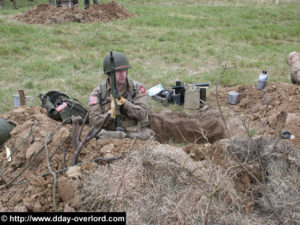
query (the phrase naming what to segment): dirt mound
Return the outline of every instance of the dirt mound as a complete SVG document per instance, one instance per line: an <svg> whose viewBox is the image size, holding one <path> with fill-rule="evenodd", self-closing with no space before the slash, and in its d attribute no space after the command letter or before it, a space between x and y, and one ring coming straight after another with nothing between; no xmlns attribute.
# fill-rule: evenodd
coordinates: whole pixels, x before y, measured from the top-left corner
<svg viewBox="0 0 300 225"><path fill-rule="evenodd" d="M243 127L242 129L240 119L243 119L246 126L249 126L250 131L254 134L259 135L270 135L268 134L279 136L282 129L290 131L296 138L292 141L300 150L300 87L293 84L278 82L269 82L267 86L262 90L257 90L257 86L253 84L249 84L241 85L229 88L222 88L219 92L219 96L222 108L223 108L227 118L228 118L230 129L234 137L246 132ZM240 93L240 103L236 105L232 105L228 104L228 91L236 91ZM215 91L209 94L209 101L215 102Z"/></svg>
<svg viewBox="0 0 300 225"><path fill-rule="evenodd" d="M282 128L291 131L297 138L292 142L297 146L299 139L299 101L300 87L283 83L270 83L263 91L257 91L255 85L242 85L230 88L225 88L220 91L221 106L225 116L226 122L230 122L230 132L241 137L240 124L236 125L229 120L244 118L246 125L264 135L253 138L237 137L232 139L232 143L226 138L210 144L189 144L182 149L152 141L134 141L130 139L116 140L99 140L93 139L83 147L76 166L70 166L75 152L72 146L72 125L60 125L60 123L49 118L45 110L40 107L18 107L0 116L4 119L10 120L18 124L11 134L11 139L5 144L12 152L12 161L8 163L4 149L0 152L0 195L0 211L55 211L56 207L53 204L53 188L57 180L56 200L58 209L62 211L109 211L113 206L115 211L126 211L129 224L187 224L204 223L206 219L209 224L277 224L278 219L274 213L274 210L286 224L296 224L300 222L299 206L300 198L299 180L300 155L299 150L292 145L290 140L280 140L276 132ZM227 94L231 89L244 94L239 104L229 106ZM100 156L106 158L121 157L113 161L93 161ZM201 118L201 115L194 115L186 118L178 117L179 120ZM237 158L242 162L248 173L237 163ZM210 102L215 98L214 93L208 95ZM56 177L49 173L49 167L55 172ZM90 127L86 126L82 136L86 134ZM272 202L272 206L267 202L265 195ZM119 189L123 172L125 176ZM261 124L266 119L265 127ZM185 126L184 121L180 126ZM132 151L128 152L132 145Z"/></svg>
<svg viewBox="0 0 300 225"><path fill-rule="evenodd" d="M6 157L6 151L1 151L0 155L1 167L1 177L0 184L7 185L13 181L13 185L8 189L4 189L1 194L3 197L0 204L0 211L14 211L19 210L19 206L26 211L54 211L51 197L52 193L53 177L49 172L47 161L49 159L53 171L58 171L70 166L75 152L72 146L72 129L71 125L66 125L59 127L60 123L49 118L45 110L40 107L19 107L1 116L5 119L16 122L17 126L11 133L11 138L6 144L13 153L11 162L7 162ZM98 157L110 158L116 156L125 157L131 144L131 139L117 140L100 140L92 139L82 150L78 160L83 164L80 166L82 174L98 167L96 163L91 161ZM158 144L154 142L144 142L136 140L133 150L142 149L148 146ZM65 206L62 200L67 198L64 191L58 194L58 207L63 210ZM51 139L51 133L57 129L52 138L51 143L46 144L47 139ZM83 136L87 133L88 127L86 126L83 132ZM62 181L67 176L63 173L61 173ZM65 160L63 160L64 150L66 150ZM46 154L45 147L47 145L48 154ZM23 168L27 168L24 172ZM20 175L15 181L14 179Z"/></svg>
<svg viewBox="0 0 300 225"><path fill-rule="evenodd" d="M85 178L84 185L81 191L81 211L108 211L112 208L117 211L126 211L128 224L198 224L205 224L205 215L208 215L207 224L278 224L278 219L274 215L271 207L265 199L265 195L270 199L274 206L276 211L285 224L299 224L300 214L296 212L300 206L300 189L296 188L298 183L300 156L297 151L289 142L281 141L274 147L276 140L272 137L260 137L253 140L255 147L259 150L257 154L251 151L249 156L248 139L234 139L233 144L238 148L237 156L243 162L248 161L244 165L255 178L247 174L232 158L226 149L231 147L227 140L205 147L215 152L204 157L202 161L194 161L179 148L162 145L158 145L149 151L135 151L130 156L130 162L127 166L125 175L119 190L120 177L127 161L122 160L112 164L110 170L97 170ZM263 183L262 171L268 174L266 184L259 186L257 180ZM258 156L262 159L263 170L258 161ZM215 163L217 158L222 161L222 165Z"/></svg>
<svg viewBox="0 0 300 225"><path fill-rule="evenodd" d="M134 14L128 12L125 8L113 1L109 3L96 5L96 4L91 5L87 10L82 10L75 6L71 7L72 8L56 7L51 5L41 4L43 5L38 5L21 15L16 16L16 19L22 22L33 24L45 24L54 23L77 22L83 23L100 22L107 22L112 20L121 19L126 19L134 16Z"/></svg>

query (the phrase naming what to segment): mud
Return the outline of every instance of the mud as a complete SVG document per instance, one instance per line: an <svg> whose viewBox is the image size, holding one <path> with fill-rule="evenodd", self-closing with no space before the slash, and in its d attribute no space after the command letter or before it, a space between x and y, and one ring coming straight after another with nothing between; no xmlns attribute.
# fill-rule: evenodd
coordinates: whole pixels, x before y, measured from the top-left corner
<svg viewBox="0 0 300 225"><path fill-rule="evenodd" d="M41 4L43 5L38 5L21 15L16 16L16 19L19 21L30 24L46 24L55 23L59 24L69 22L87 23L100 22L108 22L114 20L121 20L129 18L135 16L135 15L127 11L125 8L113 1L108 3L96 5L97 4L92 4L87 10L81 9L75 6L71 7L72 8L56 7L51 5Z"/></svg>

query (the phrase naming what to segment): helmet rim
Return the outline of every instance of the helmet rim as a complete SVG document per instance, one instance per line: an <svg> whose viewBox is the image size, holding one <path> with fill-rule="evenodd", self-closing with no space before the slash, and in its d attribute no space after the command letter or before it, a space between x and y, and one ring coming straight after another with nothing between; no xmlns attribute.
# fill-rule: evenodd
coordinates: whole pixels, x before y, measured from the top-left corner
<svg viewBox="0 0 300 225"><path fill-rule="evenodd" d="M127 69L131 68L131 67L127 58L123 53L117 52L112 52L113 56L114 56L115 70L115 71ZM103 61L103 72L106 74L108 74L113 71L112 70L110 62L110 53L108 53L105 57Z"/></svg>

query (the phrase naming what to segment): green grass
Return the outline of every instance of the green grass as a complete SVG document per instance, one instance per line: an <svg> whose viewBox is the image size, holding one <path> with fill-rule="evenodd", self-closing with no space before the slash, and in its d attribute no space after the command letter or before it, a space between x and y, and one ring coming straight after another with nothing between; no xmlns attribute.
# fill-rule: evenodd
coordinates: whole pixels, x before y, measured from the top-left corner
<svg viewBox="0 0 300 225"><path fill-rule="evenodd" d="M6 1L6 9L0 9L0 114L12 109L13 102L12 97L20 89L24 89L26 94L36 97L40 93L45 93L51 90L58 90L78 99L87 106L88 96L92 89L105 78L102 71L102 61L105 55L112 49L126 54L132 66L130 73L131 77L140 81L148 88L160 83L166 88L170 89L178 78L186 83L208 82L212 84L216 83L222 69L222 64L226 63L231 66L226 72L221 84L227 86L249 83L254 83L263 69L268 70L270 81L280 81L289 82L289 68L286 62L288 54L293 51L300 52L300 2L295 0L281 1L279 5L275 5L275 1L247 0L138 0L116 1L137 16L126 20L117 20L106 23L81 24L75 23L40 25L34 25L24 24L15 20L15 15L26 11L34 6L45 2L40 0L28 1L18 1L19 10L14 10L10 1ZM153 108L158 108L157 104L149 104ZM35 97L35 105L41 104ZM79 7L83 8L82 0Z"/></svg>

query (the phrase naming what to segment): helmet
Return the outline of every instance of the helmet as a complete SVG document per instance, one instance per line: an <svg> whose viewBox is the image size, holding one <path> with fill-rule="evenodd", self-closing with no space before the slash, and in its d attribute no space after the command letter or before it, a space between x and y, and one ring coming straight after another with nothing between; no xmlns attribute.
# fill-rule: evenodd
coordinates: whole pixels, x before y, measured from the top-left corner
<svg viewBox="0 0 300 225"><path fill-rule="evenodd" d="M131 68L130 64L129 64L128 60L124 54L117 52L112 52L114 59L115 66L115 70L122 70L126 69ZM103 62L103 69L105 74L108 74L113 71L112 70L110 60L110 53L106 55Z"/></svg>

